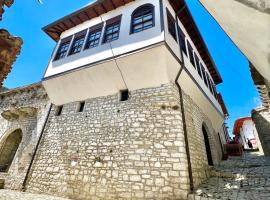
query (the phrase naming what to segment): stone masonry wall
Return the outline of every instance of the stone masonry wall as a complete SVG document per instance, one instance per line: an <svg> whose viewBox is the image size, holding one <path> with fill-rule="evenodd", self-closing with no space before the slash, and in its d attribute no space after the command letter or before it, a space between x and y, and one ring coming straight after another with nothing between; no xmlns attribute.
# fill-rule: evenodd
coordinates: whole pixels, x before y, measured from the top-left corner
<svg viewBox="0 0 270 200"><path fill-rule="evenodd" d="M147 198L156 199L186 199L189 188L188 170L181 113L179 106L179 98L178 89L172 84L151 88L131 91L129 101L120 102L118 94L86 100L84 112L78 112L79 102L70 103L63 106L63 110L61 116L55 116L57 107L53 107L33 166L27 187L27 191L31 192L52 194L77 199L143 199ZM192 144L192 160L194 169L209 169L205 166L206 160L206 154L202 153L204 149L202 142L197 142L202 139L200 133L193 120L190 118L189 128L191 132L195 131L194 137L199 136L201 137L191 139L191 143L196 142L201 145ZM198 121L202 114L197 107L193 117ZM193 101L185 95L185 101L193 110ZM195 179L200 181L205 179L205 175L200 175L198 171ZM195 165L203 165L196 168ZM209 129L212 127L209 122ZM199 152L198 156L193 155ZM196 113L201 113L197 117Z"/></svg>
<svg viewBox="0 0 270 200"><path fill-rule="evenodd" d="M187 123L188 135L190 154L191 158L191 162L193 177L194 187L197 187L209 177L209 168L204 140L202 128L203 124L204 125L208 134L209 141L213 160L214 164L218 164L220 161L222 156L222 152L219 141L218 137L218 133L215 132L212 126L211 122L203 112L194 102L188 95L184 95L185 114Z"/></svg>
<svg viewBox="0 0 270 200"><path fill-rule="evenodd" d="M45 91L41 85L39 84L29 87L16 89L11 91L7 91L0 94L1 99L0 106L0 110L1 114L6 113L13 117L6 118L2 117L7 115L0 116L0 157L1 155L1 148L5 143L5 139L14 131L18 129L22 129L22 140L20 144L13 160L12 164L7 173L0 173L0 179L5 179L5 188L11 189L22 190L22 184L32 157L33 151L42 128L44 123L45 117L48 111L48 99ZM29 110L33 109L37 112L30 116L24 111L23 113L22 111L26 106Z"/></svg>
<svg viewBox="0 0 270 200"><path fill-rule="evenodd" d="M252 118L255 124L260 142L261 147L263 151L266 156L270 156L270 110L268 109L257 109L252 111Z"/></svg>
<svg viewBox="0 0 270 200"><path fill-rule="evenodd" d="M179 99L177 91L173 85L168 85L157 88L143 89L131 92L129 101L119 102L119 94L86 100L84 112L77 112L79 103L71 103L64 106L61 116L55 116L56 106L52 110L32 171L31 177L27 187L27 191L33 192L54 194L76 199L140 199L144 198L161 199L165 198L174 199L182 199L186 198L189 186L185 148L179 104Z"/></svg>

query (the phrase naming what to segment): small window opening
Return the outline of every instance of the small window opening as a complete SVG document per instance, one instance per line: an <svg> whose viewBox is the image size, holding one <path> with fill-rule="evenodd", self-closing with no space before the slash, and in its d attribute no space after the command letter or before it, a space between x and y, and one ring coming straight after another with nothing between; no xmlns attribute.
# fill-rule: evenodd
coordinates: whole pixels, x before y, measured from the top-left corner
<svg viewBox="0 0 270 200"><path fill-rule="evenodd" d="M80 102L78 110L78 112L83 112L85 106L85 102Z"/></svg>
<svg viewBox="0 0 270 200"><path fill-rule="evenodd" d="M123 90L121 91L120 92L120 101L127 101L129 98L129 91L127 90Z"/></svg>
<svg viewBox="0 0 270 200"><path fill-rule="evenodd" d="M175 24L175 20L174 18L168 10L167 9L167 14L168 28L169 32L175 40L176 42L177 40L176 29Z"/></svg>
<svg viewBox="0 0 270 200"><path fill-rule="evenodd" d="M196 69L196 66L194 60L193 49L190 43L188 41L188 49L189 57L190 61L195 69Z"/></svg>
<svg viewBox="0 0 270 200"><path fill-rule="evenodd" d="M56 110L56 111L55 115L58 116L60 116L62 114L63 106L58 106Z"/></svg>

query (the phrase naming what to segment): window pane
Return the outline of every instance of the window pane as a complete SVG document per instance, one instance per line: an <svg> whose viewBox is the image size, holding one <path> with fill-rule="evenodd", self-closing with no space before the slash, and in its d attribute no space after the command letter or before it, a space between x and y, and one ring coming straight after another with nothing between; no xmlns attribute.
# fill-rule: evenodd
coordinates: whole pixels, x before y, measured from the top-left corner
<svg viewBox="0 0 270 200"><path fill-rule="evenodd" d="M143 17L144 21L149 20L151 20L153 18L152 14L148 14L150 15L147 15Z"/></svg>

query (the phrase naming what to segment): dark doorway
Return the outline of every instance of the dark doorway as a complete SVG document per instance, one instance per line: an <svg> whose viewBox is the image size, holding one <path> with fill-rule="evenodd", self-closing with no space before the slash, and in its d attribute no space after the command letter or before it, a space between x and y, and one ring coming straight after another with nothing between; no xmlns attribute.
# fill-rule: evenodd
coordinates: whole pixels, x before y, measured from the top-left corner
<svg viewBox="0 0 270 200"><path fill-rule="evenodd" d="M203 124L202 128L204 139L206 151L207 155L208 163L210 166L213 166L213 163L211 150L209 141L208 134Z"/></svg>
<svg viewBox="0 0 270 200"><path fill-rule="evenodd" d="M1 146L0 149L0 172L7 172L13 161L14 157L21 142L22 138L22 133L21 129L16 129L18 130L13 131L5 140Z"/></svg>

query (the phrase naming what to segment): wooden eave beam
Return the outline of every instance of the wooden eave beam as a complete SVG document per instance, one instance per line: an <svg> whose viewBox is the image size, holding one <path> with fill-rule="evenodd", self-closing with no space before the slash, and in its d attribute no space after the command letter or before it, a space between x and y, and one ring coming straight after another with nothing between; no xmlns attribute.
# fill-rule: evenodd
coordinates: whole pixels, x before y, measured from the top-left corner
<svg viewBox="0 0 270 200"><path fill-rule="evenodd" d="M111 4L114 10L115 8L116 10L116 7L113 1L114 0L109 0L109 1Z"/></svg>
<svg viewBox="0 0 270 200"><path fill-rule="evenodd" d="M85 10L84 14L88 19L89 21L91 19L87 12Z"/></svg>
<svg viewBox="0 0 270 200"><path fill-rule="evenodd" d="M101 3L101 7L104 11L106 14L108 11L106 8L103 3Z"/></svg>

